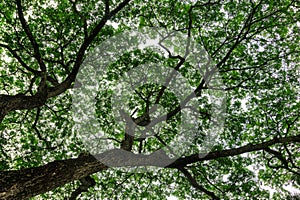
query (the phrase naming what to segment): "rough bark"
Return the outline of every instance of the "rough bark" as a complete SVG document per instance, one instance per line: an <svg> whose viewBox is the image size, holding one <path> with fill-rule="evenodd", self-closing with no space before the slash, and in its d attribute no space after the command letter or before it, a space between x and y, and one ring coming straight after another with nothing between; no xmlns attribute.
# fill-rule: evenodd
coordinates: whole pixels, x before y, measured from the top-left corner
<svg viewBox="0 0 300 200"><path fill-rule="evenodd" d="M91 174L108 168L102 164L91 155L86 155L84 156L79 156L78 158L51 162L43 166L9 171L0 171L0 199L14 200L17 199L27 199L36 195L41 194L56 188L65 184L84 177L88 174Z"/></svg>
<svg viewBox="0 0 300 200"><path fill-rule="evenodd" d="M12 96L8 95L0 95L0 123L1 123L6 114L12 111L17 110L30 109L42 106L45 103L46 97L45 97L40 93L33 96L17 95Z"/></svg>
<svg viewBox="0 0 300 200"><path fill-rule="evenodd" d="M130 0L125 0L116 6L116 8L110 11L108 10L101 20L97 23L95 27L91 32L84 40L77 53L76 59L73 67L71 71L66 79L60 83L54 83L54 87L47 88L46 81L53 83L53 79L49 76L43 77L43 73L45 76L47 70L43 59L40 53L39 45L31 32L27 23L24 17L22 4L21 0L17 0L16 2L18 14L22 27L31 43L33 50L33 55L40 67L41 71L34 70L29 67L24 61L16 52L15 50L11 49L9 45L1 44L0 42L0 47L7 49L18 61L23 67L37 76L41 76L42 80L39 86L39 90L36 94L32 96L28 96L20 94L16 95L0 95L0 124L7 113L15 110L19 110L30 109L38 107L43 106L48 98L54 97L60 95L71 87L75 80L85 55L86 51L90 45L105 25L108 20L122 10L125 6L129 4Z"/></svg>
<svg viewBox="0 0 300 200"><path fill-rule="evenodd" d="M195 154L175 160L168 159L165 154L159 153L155 155L141 155L118 149L109 151L96 156L101 162L91 155L87 155L79 156L78 158L52 162L42 166L24 169L0 172L0 199L25 199L46 192L70 182L83 178L91 174L104 170L109 167L102 163L115 163L110 167L131 166L154 166L179 169L189 164L206 160L210 160L218 158L238 155L249 152L263 150L275 144L284 144L300 142L300 135L277 139L277 138L258 144L251 144L237 148L212 152L209 153L205 156ZM167 166L164 164L173 161L173 163Z"/></svg>

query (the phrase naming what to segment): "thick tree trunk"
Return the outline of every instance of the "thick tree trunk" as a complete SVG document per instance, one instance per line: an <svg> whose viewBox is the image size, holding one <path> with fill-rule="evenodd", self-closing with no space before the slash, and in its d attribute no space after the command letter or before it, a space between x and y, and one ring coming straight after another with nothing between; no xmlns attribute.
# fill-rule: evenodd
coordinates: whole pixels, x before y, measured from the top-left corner
<svg viewBox="0 0 300 200"><path fill-rule="evenodd" d="M108 168L90 155L82 156L75 159L71 159L59 161L55 161L39 167L18 170L8 171L0 171L0 199L12 200L21 199L27 199L36 195L41 194L54 189L65 184L84 177L88 175Z"/></svg>
<svg viewBox="0 0 300 200"><path fill-rule="evenodd" d="M108 151L104 153L97 155L98 161L93 155L82 155L77 158L51 162L43 166L17 170L7 171L0 171L0 199L6 199L10 200L21 199L25 199L47 192L72 181L80 179L97 172L104 170L108 168L105 164L114 167L139 166L152 166L181 169L189 164L206 160L212 160L218 158L239 155L244 153L269 149L272 145L279 144L296 143L300 142L300 135L283 138L277 138L258 144L251 144L236 148L212 152L205 154L195 154L177 159L170 159L162 151L158 151L152 154L148 155L134 154L130 152L118 149Z"/></svg>
<svg viewBox="0 0 300 200"><path fill-rule="evenodd" d="M93 156L89 154L87 155L82 155L77 158L51 162L43 166L9 171L0 171L0 199L13 200L18 199L25 199L47 192L65 184L85 177L91 174L104 170L108 168L104 163L108 164L112 167L141 166L157 166L162 167L166 166L166 162L170 163L173 161L164 156L166 154L154 154L154 156L144 155L139 155L123 150L117 149L105 152L97 156L98 160ZM101 164L100 159L103 163Z"/></svg>

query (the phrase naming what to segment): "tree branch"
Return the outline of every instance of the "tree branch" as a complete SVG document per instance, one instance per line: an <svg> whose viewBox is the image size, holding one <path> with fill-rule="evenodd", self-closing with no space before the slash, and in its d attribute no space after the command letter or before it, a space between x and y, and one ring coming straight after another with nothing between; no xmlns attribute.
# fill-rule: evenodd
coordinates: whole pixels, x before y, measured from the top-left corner
<svg viewBox="0 0 300 200"><path fill-rule="evenodd" d="M17 199L27 199L36 195L41 194L56 188L64 185L75 180L81 179L89 175L108 168L108 167L102 164L91 155L85 155L83 156L79 156L78 158L51 162L43 166L24 169L8 171L0 171L0 199L14 200Z"/></svg>
<svg viewBox="0 0 300 200"><path fill-rule="evenodd" d="M77 158L51 162L43 166L17 170L5 171L0 171L0 198L7 199L17 199L28 198L51 190L57 187L65 185L65 184L82 178L94 173L107 169L108 167L96 159L91 155L84 155ZM258 151L263 150L275 144L283 144L300 142L300 135L297 135L284 138L274 139L258 144L251 144L236 148L212 152L206 154L195 154L177 159L170 159L166 156L160 155L153 156L149 155L134 154L130 152L124 153L117 149L105 152L96 156L100 160L110 163L113 159L115 163L115 167L128 166L153 166L178 169L190 164L207 160L211 160L222 157L234 156L249 152ZM166 163L174 162L167 166L163 165Z"/></svg>
<svg viewBox="0 0 300 200"><path fill-rule="evenodd" d="M32 73L36 75L40 74L40 72L29 67L21 58L17 53L17 52L10 47L10 46L0 43L0 47L2 47L6 49L11 53L13 57L17 59L17 60L21 65L22 66L27 70Z"/></svg>
<svg viewBox="0 0 300 200"><path fill-rule="evenodd" d="M121 3L113 10L108 14L103 17L91 32L89 36L85 39L83 43L80 47L76 57L75 63L71 72L65 80L60 84L55 87L51 88L50 88L48 96L48 98L59 95L71 87L71 84L75 81L76 77L76 76L83 61L85 53L87 49L92 42L110 18L115 15L131 1L129 0L125 0Z"/></svg>
<svg viewBox="0 0 300 200"><path fill-rule="evenodd" d="M189 164L190 164L201 161L208 160L212 160L217 158L233 156L239 155L245 153L256 151L260 151L265 149L275 144L284 144L289 143L300 142L300 135L295 135L297 136L291 136L283 138L275 138L271 140L257 144L250 144L237 148L212 152L205 154L206 153L199 154L195 154L177 159L176 161L168 166L170 168L183 167Z"/></svg>
<svg viewBox="0 0 300 200"><path fill-rule="evenodd" d="M195 188L199 190L209 196L214 200L219 200L220 198L216 196L213 192L209 191L199 184L197 182L191 174L186 169L182 167L183 168L178 168L185 176L194 188Z"/></svg>
<svg viewBox="0 0 300 200"><path fill-rule="evenodd" d="M56 81L52 81L55 86L54 87L46 88L46 81L49 77L46 73L46 67L42 59L39 51L39 47L33 35L30 30L28 25L24 17L22 7L21 0L16 0L18 13L21 24L34 49L35 55L34 55L40 66L43 73L39 75L43 78L42 79L39 88L38 94L33 96L7 95L0 95L0 123L8 112L15 110L32 109L44 105L45 100L52 97L56 96L64 92L70 88L75 79L83 60L85 52L94 39L104 26L109 19L120 11L124 7L131 1L129 0L125 0L121 3L113 10L109 14L104 16L92 31L91 35L85 39L78 52L73 69L68 76L63 82L58 85ZM23 67L25 67L23 62Z"/></svg>
<svg viewBox="0 0 300 200"><path fill-rule="evenodd" d="M16 0L18 16L22 26L26 34L29 39L34 50L34 56L38 62L38 63L40 67L43 72L46 72L46 67L42 59L42 57L39 50L39 46L34 37L24 17L24 15L22 7L21 0Z"/></svg>
<svg viewBox="0 0 300 200"><path fill-rule="evenodd" d="M73 191L69 200L76 200L77 197L83 192L87 192L89 188L94 187L96 184L95 180L90 176L86 176L86 177L79 179L79 180L81 184L75 191Z"/></svg>

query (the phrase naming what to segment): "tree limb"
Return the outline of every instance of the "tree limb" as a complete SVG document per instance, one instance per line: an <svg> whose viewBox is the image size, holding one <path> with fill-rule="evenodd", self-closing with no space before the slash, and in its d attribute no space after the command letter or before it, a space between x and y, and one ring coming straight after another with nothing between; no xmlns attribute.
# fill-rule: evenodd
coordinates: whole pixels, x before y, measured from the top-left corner
<svg viewBox="0 0 300 200"><path fill-rule="evenodd" d="M193 176L184 168L182 167L183 168L178 168L185 176L194 188L195 188L209 196L214 200L219 200L220 198L218 197L212 192L206 189L198 183L197 182Z"/></svg>
<svg viewBox="0 0 300 200"><path fill-rule="evenodd" d="M9 171L0 171L0 199L14 200L17 199L27 199L36 195L41 194L56 188L64 185L75 180L81 179L89 175L108 168L108 167L102 164L91 155L84 155L77 158L51 162L43 166Z"/></svg>
<svg viewBox="0 0 300 200"><path fill-rule="evenodd" d="M86 176L86 177L79 179L79 180L81 184L75 191L73 191L69 200L76 200L77 197L83 192L87 192L90 187L94 187L96 184L95 180L90 176Z"/></svg>
<svg viewBox="0 0 300 200"><path fill-rule="evenodd" d="M42 59L42 57L40 53L39 46L34 37L24 17L24 15L22 7L21 0L16 0L18 16L21 23L22 27L23 28L31 43L34 50L34 56L36 59L40 67L43 72L46 72L46 67Z"/></svg>
<svg viewBox="0 0 300 200"><path fill-rule="evenodd" d="M0 171L0 198L11 199L17 199L28 198L49 191L65 184L82 178L97 172L107 169L109 167L98 161L93 155L84 155L77 158L51 162L45 165L39 167L35 167L17 170L4 171ZM177 169L185 167L186 165L207 160L212 160L217 158L240 155L244 153L263 150L275 144L283 144L300 142L300 135L283 138L277 138L258 144L251 144L236 148L211 152L206 155L204 154L195 154L177 159L169 159L166 157L160 155L154 156L134 154L130 152L117 154L118 149L105 152L96 156L100 160L110 162L115 161L115 167L125 166L153 166ZM167 162L174 162L167 166L163 165ZM120 155L119 157L115 155Z"/></svg>
<svg viewBox="0 0 300 200"><path fill-rule="evenodd" d="M183 167L189 164L190 164L201 161L208 160L212 160L217 158L233 156L239 155L245 153L256 151L260 151L265 149L275 144L280 144L293 143L300 142L300 135L295 135L297 136L291 136L283 138L275 138L271 140L257 144L249 144L241 147L230 149L212 152L211 152L207 154L204 153L200 154L195 154L177 159L176 161L168 166L170 168L174 168L182 166Z"/></svg>

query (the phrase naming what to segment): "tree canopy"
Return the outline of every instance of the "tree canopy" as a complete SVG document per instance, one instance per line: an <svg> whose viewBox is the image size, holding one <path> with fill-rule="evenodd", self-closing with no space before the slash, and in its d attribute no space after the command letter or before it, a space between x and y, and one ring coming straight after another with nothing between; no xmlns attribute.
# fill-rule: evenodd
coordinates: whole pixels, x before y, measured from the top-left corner
<svg viewBox="0 0 300 200"><path fill-rule="evenodd" d="M3 0L0 5L0 199L167 199L172 196L181 199L291 199L300 198L289 189L300 190L300 98L299 41L300 24L299 2L294 0L198 0L155 0L151 1L131 0L53 0L13 1ZM157 40L157 44L143 47L144 36L149 36L149 41ZM86 116L88 109L93 109L92 115Z"/></svg>

